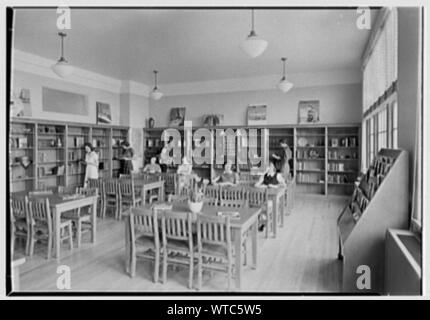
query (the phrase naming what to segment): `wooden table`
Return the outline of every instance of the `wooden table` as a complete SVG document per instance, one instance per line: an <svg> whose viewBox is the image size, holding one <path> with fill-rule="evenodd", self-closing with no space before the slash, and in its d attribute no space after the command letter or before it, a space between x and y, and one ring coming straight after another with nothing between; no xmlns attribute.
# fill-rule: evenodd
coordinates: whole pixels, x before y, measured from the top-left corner
<svg viewBox="0 0 430 320"><path fill-rule="evenodd" d="M42 194L40 195L33 195L28 198L39 198L41 199L48 198L53 219L54 233L55 256L59 261L60 257L60 249L61 245L60 238L60 232L61 214L65 212L88 206L92 206L91 223L91 242L94 243L96 242L96 223L97 219L96 215L97 209L97 195L93 196L86 196L74 199L63 200L64 195L56 194Z"/></svg>
<svg viewBox="0 0 430 320"><path fill-rule="evenodd" d="M146 196L147 192L154 190L158 190L158 201L164 201L164 196L165 192L164 191L165 181L163 180L149 180L145 178L139 178L141 177L137 178L134 178L134 183L136 187L140 187L142 189L141 193L142 197L142 203L145 204L146 200Z"/></svg>
<svg viewBox="0 0 430 320"><path fill-rule="evenodd" d="M218 211L238 211L240 214L240 219L231 219L232 239L235 250L235 283L238 290L241 288L243 263L242 256L242 246L246 238L247 234L251 234L252 256L252 268L256 270L257 264L257 248L258 226L258 217L261 211L261 208L235 208L220 206L209 206L205 204L201 214L212 216L216 216ZM130 230L129 215L128 212L123 215L126 217L125 222L126 257L126 272L128 273L130 269L131 255ZM174 201L172 204L173 205L172 212L190 212L187 203ZM145 205L145 209L150 209L152 205Z"/></svg>
<svg viewBox="0 0 430 320"><path fill-rule="evenodd" d="M273 202L273 217L272 221L273 231L274 236L276 239L278 222L279 220L281 223L281 227L283 227L284 223L284 208L285 194L286 188L284 187L279 187L275 188L269 188L268 191L268 200L272 200Z"/></svg>

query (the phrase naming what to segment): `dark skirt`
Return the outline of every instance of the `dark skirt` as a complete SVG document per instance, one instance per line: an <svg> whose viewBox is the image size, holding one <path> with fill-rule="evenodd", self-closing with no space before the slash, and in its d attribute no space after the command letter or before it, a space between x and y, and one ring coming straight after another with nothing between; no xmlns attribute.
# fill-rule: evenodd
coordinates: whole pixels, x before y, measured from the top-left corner
<svg viewBox="0 0 430 320"><path fill-rule="evenodd" d="M120 173L123 174L131 174L133 170L133 164L131 160L122 160L121 163L121 168Z"/></svg>

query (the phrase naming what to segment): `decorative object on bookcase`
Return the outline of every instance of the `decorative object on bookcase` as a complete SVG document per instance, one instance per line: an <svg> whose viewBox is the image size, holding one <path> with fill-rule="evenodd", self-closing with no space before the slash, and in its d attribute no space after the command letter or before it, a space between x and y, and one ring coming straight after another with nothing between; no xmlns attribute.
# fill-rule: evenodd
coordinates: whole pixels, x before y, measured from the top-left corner
<svg viewBox="0 0 430 320"><path fill-rule="evenodd" d="M172 127L180 126L184 126L185 117L186 109L185 107L174 107L176 108L171 108L169 120L169 126L174 126Z"/></svg>
<svg viewBox="0 0 430 320"><path fill-rule="evenodd" d="M203 126L218 126L223 124L224 119L224 115L222 114L211 114L207 115L202 116L202 120Z"/></svg>
<svg viewBox="0 0 430 320"><path fill-rule="evenodd" d="M247 125L263 125L267 124L267 105L265 104L256 104L252 105L248 105L247 114Z"/></svg>
<svg viewBox="0 0 430 320"><path fill-rule="evenodd" d="M109 104L101 102L96 102L97 114L97 119L96 123L99 124L99 123L104 124L108 124L112 123L112 118L110 106Z"/></svg>
<svg viewBox="0 0 430 320"><path fill-rule="evenodd" d="M27 156L23 156L21 157L20 157L19 161L21 165L24 169L26 169L32 164L32 160Z"/></svg>
<svg viewBox="0 0 430 320"><path fill-rule="evenodd" d="M154 128L155 126L155 121L151 116L148 120L148 128Z"/></svg>
<svg viewBox="0 0 430 320"><path fill-rule="evenodd" d="M357 275L356 271L358 266L365 265L372 270L370 282L372 286L366 293L382 293L384 285L383 265L384 261L384 242L386 230L390 228L399 229L406 229L409 221L408 204L408 156L406 151L387 149L381 149L365 174L361 178L354 191L351 200L341 213L338 219L339 243L339 258L345 257L343 269L343 291L348 293L363 292L357 288L356 283Z"/></svg>
<svg viewBox="0 0 430 320"><path fill-rule="evenodd" d="M299 124L308 123L315 123L319 122L319 112L320 104L319 100L313 100L309 101L301 101L299 102L298 113L298 120Z"/></svg>

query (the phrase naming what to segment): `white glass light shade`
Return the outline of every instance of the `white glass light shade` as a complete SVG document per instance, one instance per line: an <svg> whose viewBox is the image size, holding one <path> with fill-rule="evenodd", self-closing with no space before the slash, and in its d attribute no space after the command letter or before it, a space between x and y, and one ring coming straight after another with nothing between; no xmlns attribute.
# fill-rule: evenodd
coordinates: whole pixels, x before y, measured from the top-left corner
<svg viewBox="0 0 430 320"><path fill-rule="evenodd" d="M293 86L294 85L290 82L284 77L284 78L280 79L282 80L278 83L278 89L283 92L285 93L289 91Z"/></svg>
<svg viewBox="0 0 430 320"><path fill-rule="evenodd" d="M52 70L59 76L63 78L64 78L72 74L74 70L73 66L70 65L66 60L62 60L60 59L57 63L52 66Z"/></svg>
<svg viewBox="0 0 430 320"><path fill-rule="evenodd" d="M154 88L150 95L151 95L151 98L155 100L158 100L162 98L163 94L158 88Z"/></svg>
<svg viewBox="0 0 430 320"><path fill-rule="evenodd" d="M242 50L251 57L254 58L262 54L266 49L268 45L267 41L259 37L255 34L251 33L241 45Z"/></svg>

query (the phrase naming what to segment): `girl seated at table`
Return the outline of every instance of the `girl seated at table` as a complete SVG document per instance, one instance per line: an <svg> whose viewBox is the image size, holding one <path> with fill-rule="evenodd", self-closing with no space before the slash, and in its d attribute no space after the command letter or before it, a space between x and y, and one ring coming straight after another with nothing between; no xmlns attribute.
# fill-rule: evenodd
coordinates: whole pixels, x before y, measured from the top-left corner
<svg viewBox="0 0 430 320"><path fill-rule="evenodd" d="M281 174L277 173L276 169L275 164L271 161L265 174L261 176L259 180L255 185L255 187L264 188L271 188L284 187L286 186L285 181ZM259 216L259 228L258 226L259 231L263 231L267 224L267 214L262 212Z"/></svg>
<svg viewBox="0 0 430 320"><path fill-rule="evenodd" d="M156 163L157 159L156 157L152 157L150 160L150 163L146 164L143 170L144 173L154 174L159 173L161 173L161 169L160 165Z"/></svg>
<svg viewBox="0 0 430 320"><path fill-rule="evenodd" d="M238 184L239 178L237 173L232 171L232 163L231 161L227 161L227 162L224 166L224 170L222 174L219 176L213 179L212 183L214 184L226 186L234 186Z"/></svg>
<svg viewBox="0 0 430 320"><path fill-rule="evenodd" d="M273 161L270 161L269 164L268 168L265 174L261 176L259 180L255 185L255 187L286 187L286 184L284 179L280 173L277 173L275 165Z"/></svg>

